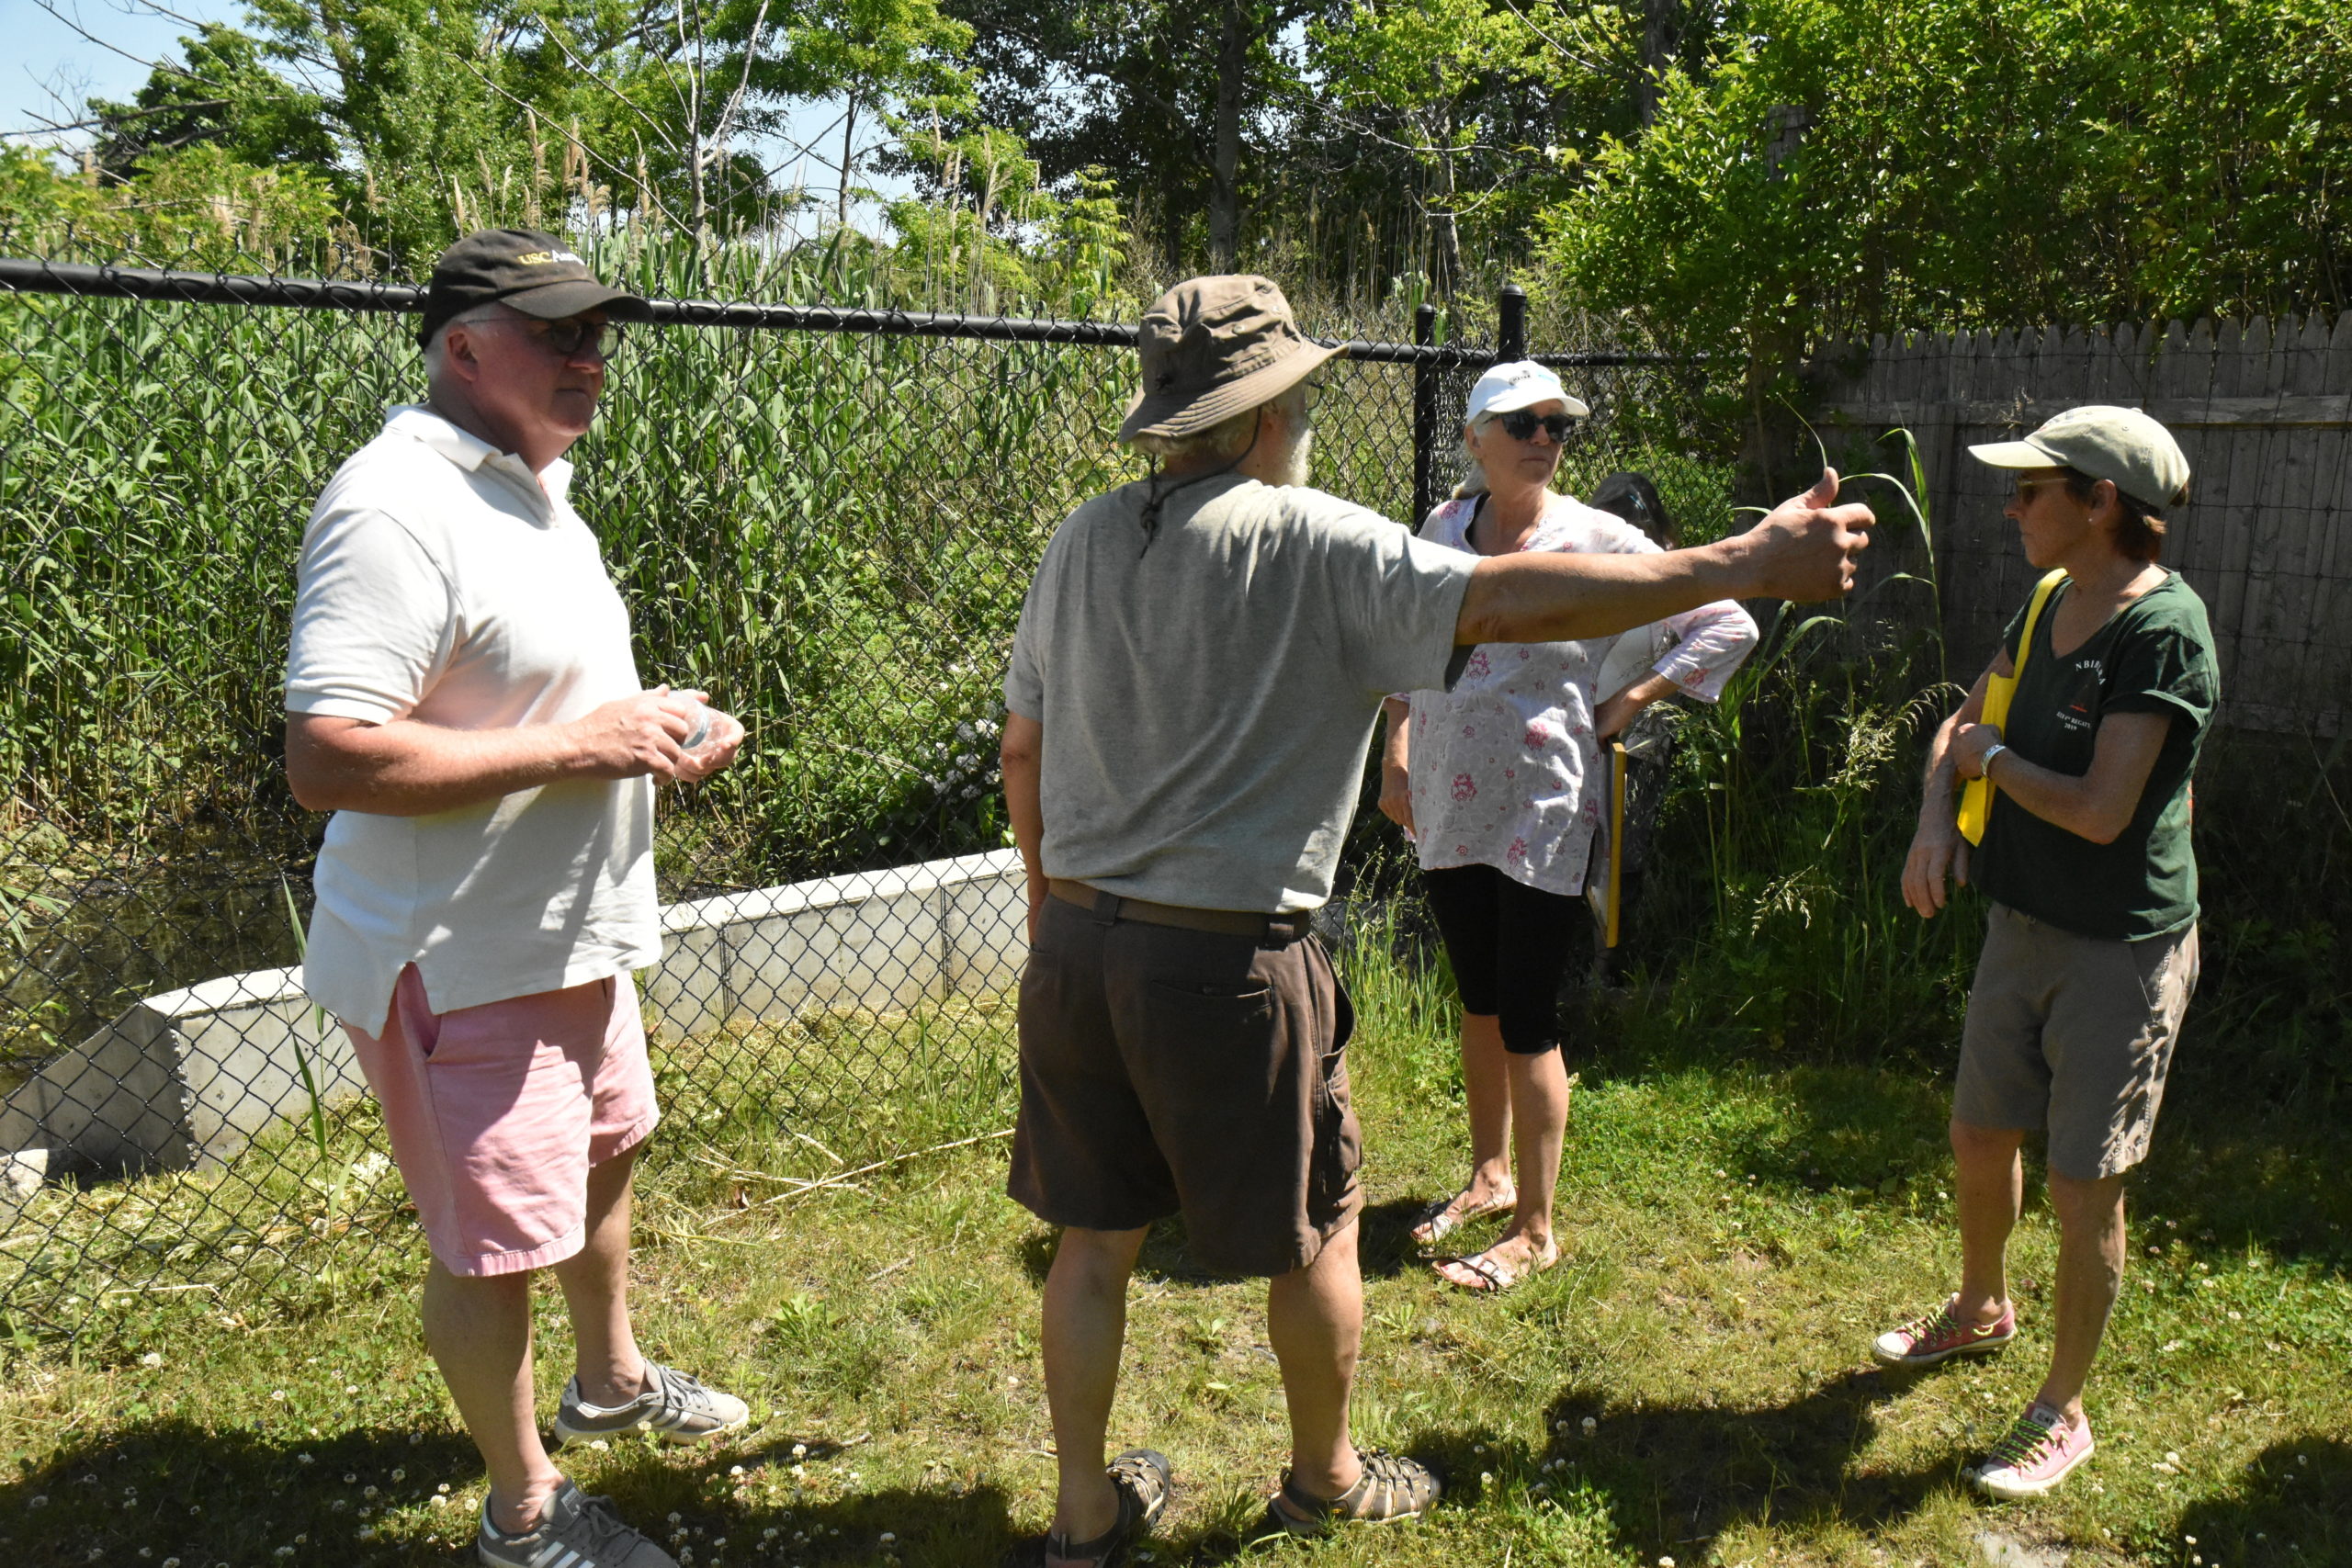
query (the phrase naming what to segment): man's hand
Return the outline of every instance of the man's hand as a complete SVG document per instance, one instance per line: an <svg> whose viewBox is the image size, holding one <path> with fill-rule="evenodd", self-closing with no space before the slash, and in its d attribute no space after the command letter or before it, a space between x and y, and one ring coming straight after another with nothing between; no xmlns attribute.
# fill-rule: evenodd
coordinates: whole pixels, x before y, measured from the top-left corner
<svg viewBox="0 0 2352 1568"><path fill-rule="evenodd" d="M1957 776L1964 780L1973 780L1984 776L1984 758L1986 752L2002 742L2002 731L1998 726L1981 724L1962 725L1954 733L1951 745L1951 753Z"/></svg>
<svg viewBox="0 0 2352 1568"><path fill-rule="evenodd" d="M1414 831L1411 799L1411 784L1409 771L1404 767L1384 764L1382 771L1382 785L1378 802L1379 809L1409 835Z"/></svg>
<svg viewBox="0 0 2352 1568"><path fill-rule="evenodd" d="M1924 919L1932 919L1948 902L1947 876L1964 886L1969 880L1969 845L1951 822L1921 823L1907 854L1902 880L1905 901Z"/></svg>
<svg viewBox="0 0 2352 1568"><path fill-rule="evenodd" d="M661 778L699 777L703 774L686 771L691 767L682 743L695 728L692 709L699 693L673 693L666 685L602 705L565 727L581 757L577 776L621 780L649 774ZM736 743L740 743L741 727L729 718Z"/></svg>
<svg viewBox="0 0 2352 1568"><path fill-rule="evenodd" d="M1781 504L1734 543L1746 557L1747 597L1766 597L1804 602L1835 599L1850 591L1854 581L1855 558L1869 544L1867 530L1876 521L1871 508L1860 503L1835 504L1839 484L1837 471L1826 468L1811 490Z"/></svg>
<svg viewBox="0 0 2352 1568"><path fill-rule="evenodd" d="M745 727L733 716L707 705L707 693L691 692L671 693L672 698L683 698L703 705L700 714L689 713L690 722L698 724L707 720L708 728L701 744L684 753L674 776L682 783L699 783L726 769L736 758L746 736Z"/></svg>

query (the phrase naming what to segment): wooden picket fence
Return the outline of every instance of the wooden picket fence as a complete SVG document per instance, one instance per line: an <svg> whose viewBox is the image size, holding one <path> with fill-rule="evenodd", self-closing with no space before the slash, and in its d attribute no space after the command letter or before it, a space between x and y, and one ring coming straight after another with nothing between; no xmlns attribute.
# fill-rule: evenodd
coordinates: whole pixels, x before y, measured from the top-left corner
<svg viewBox="0 0 2352 1568"><path fill-rule="evenodd" d="M2026 329L1843 343L1822 350L1810 366L1817 425L1834 457L1871 443L1881 465L1899 459L1881 437L1905 428L1918 440L1935 547L1932 560L1910 530L1892 530L1871 562L1873 581L1898 570L1936 580L1939 595L1923 583L1886 582L1871 601L1896 619L1923 625L1940 611L1956 681L1973 677L2034 577L2002 512L2012 477L1970 459L1969 444L2013 438L2065 408L2098 401L2143 408L2174 430L2192 463L2191 502L2173 515L2165 555L2207 601L2224 668L2224 721L2238 728L2331 738L2343 732L2352 711L2352 320L2312 317L2081 329Z"/></svg>

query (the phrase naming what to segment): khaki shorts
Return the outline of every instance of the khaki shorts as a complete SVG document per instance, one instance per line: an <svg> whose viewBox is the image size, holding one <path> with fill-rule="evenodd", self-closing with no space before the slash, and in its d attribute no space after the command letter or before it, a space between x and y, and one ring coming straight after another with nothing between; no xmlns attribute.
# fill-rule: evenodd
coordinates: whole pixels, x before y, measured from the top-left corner
<svg viewBox="0 0 2352 1568"><path fill-rule="evenodd" d="M1263 948L1254 939L1123 920L1100 924L1091 910L1048 897L1020 987L1021 1102L1008 1187L1011 1196L1051 1224L1109 1231L1133 1230L1182 1212L1193 1260L1218 1273L1271 1277L1306 1266L1360 1212L1361 1136L1350 1102L1344 1051L1353 1017L1326 953L1313 937Z"/></svg>
<svg viewBox="0 0 2352 1568"><path fill-rule="evenodd" d="M2064 1177L2091 1181L2126 1170L2145 1158L2175 1043L2200 968L2196 927L2167 936L2132 942L2081 937L1995 903L1968 1006L1952 1111L1955 1121L1986 1128L2048 1131L2048 1166Z"/></svg>

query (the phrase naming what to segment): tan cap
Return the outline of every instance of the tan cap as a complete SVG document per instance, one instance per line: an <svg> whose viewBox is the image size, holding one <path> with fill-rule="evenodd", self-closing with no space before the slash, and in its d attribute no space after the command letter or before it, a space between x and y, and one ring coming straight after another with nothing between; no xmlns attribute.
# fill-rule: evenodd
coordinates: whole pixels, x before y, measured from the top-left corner
<svg viewBox="0 0 2352 1568"><path fill-rule="evenodd" d="M2126 496L2158 511L2180 499L2190 478L2189 463L2166 427L2142 411L2109 405L2086 405L2059 413L2019 441L1971 446L1970 454L1990 466L2007 468L2069 467L2096 479L2109 479Z"/></svg>
<svg viewBox="0 0 2352 1568"><path fill-rule="evenodd" d="M1340 350L1313 344L1299 333L1282 290L1269 279L1252 275L1194 277L1170 289L1142 316L1138 344L1142 382L1118 434L1123 442L1143 433L1173 438L1193 435L1270 400L1295 385Z"/></svg>

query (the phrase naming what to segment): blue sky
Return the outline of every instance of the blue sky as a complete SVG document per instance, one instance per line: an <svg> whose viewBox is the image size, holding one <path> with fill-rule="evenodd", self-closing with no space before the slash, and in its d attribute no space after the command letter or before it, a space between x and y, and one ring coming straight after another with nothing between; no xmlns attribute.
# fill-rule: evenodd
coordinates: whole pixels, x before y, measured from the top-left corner
<svg viewBox="0 0 2352 1568"><path fill-rule="evenodd" d="M53 0L59 10L78 19L82 27L122 53L86 40L32 0L0 0L0 36L13 40L9 61L0 66L0 130L26 130L37 125L36 115L53 119L61 116L48 89L59 90L74 107L89 96L127 98L144 83L148 70L124 54L145 61L175 51L175 39L194 28L142 11L133 14L107 0ZM242 13L242 4L208 0L172 0L172 9L197 21L235 21Z"/></svg>

